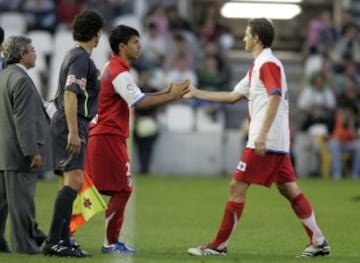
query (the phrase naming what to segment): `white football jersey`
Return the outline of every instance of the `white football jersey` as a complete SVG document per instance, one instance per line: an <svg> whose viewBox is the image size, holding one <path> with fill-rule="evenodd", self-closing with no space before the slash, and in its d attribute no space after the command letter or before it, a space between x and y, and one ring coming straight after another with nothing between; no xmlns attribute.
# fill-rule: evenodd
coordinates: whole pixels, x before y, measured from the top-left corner
<svg viewBox="0 0 360 263"><path fill-rule="evenodd" d="M250 123L249 128L249 137L246 147L255 149L255 141L259 134L264 118L270 96L277 94L281 95L281 99L276 116L268 133L265 146L267 151L281 153L289 153L290 145L289 111L288 98L288 91L284 69L282 64L272 53L271 48L266 48L258 55L244 78L235 86L234 90L242 94L248 98L249 118Z"/></svg>

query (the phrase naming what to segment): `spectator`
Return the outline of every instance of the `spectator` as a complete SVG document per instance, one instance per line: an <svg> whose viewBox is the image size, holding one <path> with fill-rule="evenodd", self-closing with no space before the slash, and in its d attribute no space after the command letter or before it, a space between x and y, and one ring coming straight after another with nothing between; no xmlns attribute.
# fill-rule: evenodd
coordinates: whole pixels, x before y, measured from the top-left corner
<svg viewBox="0 0 360 263"><path fill-rule="evenodd" d="M360 85L360 75L358 71L357 70L357 64L353 61L348 61L348 62L344 70L344 74L337 75L346 78L344 77L348 76L354 79L355 81L356 86L358 86L359 83ZM340 83L343 83L343 81L340 77ZM360 91L360 87L357 87L358 91L359 93Z"/></svg>
<svg viewBox="0 0 360 263"><path fill-rule="evenodd" d="M313 18L309 23L307 31L306 44L306 51L312 49L319 49L320 41L320 35L321 31L323 28L323 24L321 20L317 18Z"/></svg>
<svg viewBox="0 0 360 263"><path fill-rule="evenodd" d="M319 18L312 19L309 24L309 25L306 43L306 50L313 48L317 49L322 53L326 53L333 48L337 40L337 34L335 26L333 24L333 19L331 14L329 10L325 10L320 14Z"/></svg>
<svg viewBox="0 0 360 263"><path fill-rule="evenodd" d="M119 3L115 3L117 1L109 0L87 0L89 1L85 1L86 8L90 9L94 9L98 11L98 12L104 16L105 22L104 31L109 32L110 32L111 29L113 24L114 19L118 14L119 16L118 7ZM120 1L120 3L124 2L126 1Z"/></svg>
<svg viewBox="0 0 360 263"><path fill-rule="evenodd" d="M169 31L179 31L177 30L184 31L182 30L186 31L193 32L193 30L189 22L184 19L178 12L177 8L174 6L170 6L166 8L166 12L168 20L168 27Z"/></svg>
<svg viewBox="0 0 360 263"><path fill-rule="evenodd" d="M318 161L312 161L318 158L322 148L324 138L328 136L329 132L327 128L331 121L335 112L336 98L333 92L326 84L324 75L322 71L319 71L314 73L310 79L310 83L301 92L298 99L298 105L302 118L300 125L301 130L306 139L303 145L307 145L305 142L309 142L307 156L313 155L309 160L307 168L309 168L312 175L316 175L321 167Z"/></svg>
<svg viewBox="0 0 360 263"><path fill-rule="evenodd" d="M228 90L228 84L227 80L226 75L221 72L220 69L220 63L218 57L214 56L210 56L206 57L203 65L197 73L199 85L198 86L200 89L213 91L216 90L220 90L224 91Z"/></svg>
<svg viewBox="0 0 360 263"><path fill-rule="evenodd" d="M354 24L350 24L346 27L344 36L339 39L334 48L332 52L332 58L335 65L335 69L337 73L344 73L346 67L348 63L354 61L358 69L360 62L360 45L359 40L358 29L357 25L353 23Z"/></svg>
<svg viewBox="0 0 360 263"><path fill-rule="evenodd" d="M175 62L175 67L171 69L167 72L166 81L167 84L176 83L181 82L187 79L189 79L194 85L198 85L198 81L196 73L191 67L188 62L185 55L181 53L176 57Z"/></svg>
<svg viewBox="0 0 360 263"><path fill-rule="evenodd" d="M350 153L352 162L350 174L353 179L358 179L360 174L360 140L357 131L359 127L358 123L356 122L355 115L352 108L351 108L346 105L341 105L337 110L333 125L332 124L329 128L331 135L329 143L329 146L331 154L331 159L332 177L335 179L341 179L343 175L342 162L341 153Z"/></svg>
<svg viewBox="0 0 360 263"><path fill-rule="evenodd" d="M359 99L360 99L359 95L359 91L357 90L357 86L355 78L349 75L344 75L343 85L337 97L338 105L345 105L352 110L353 114L356 116L359 116L360 110L360 106ZM359 117L357 117L357 120L360 120Z"/></svg>
<svg viewBox="0 0 360 263"><path fill-rule="evenodd" d="M198 58L199 60L199 64L200 70L205 63L207 57L215 57L218 62L218 68L221 72L225 72L226 70L224 59L221 53L220 54L220 49L218 45L215 41L205 41L202 45L201 51Z"/></svg>
<svg viewBox="0 0 360 263"><path fill-rule="evenodd" d="M198 24L198 34L201 40L204 41L208 40L217 41L217 40L220 35L222 31L223 26L221 24L219 20L219 8L214 4L209 4L211 5L207 5L202 16L200 16L200 20Z"/></svg>
<svg viewBox="0 0 360 263"><path fill-rule="evenodd" d="M23 9L27 19L27 23L28 27L27 30L45 30L53 33L55 29L56 25L55 4L53 0L29 0L25 2Z"/></svg>
<svg viewBox="0 0 360 263"><path fill-rule="evenodd" d="M146 23L152 22L155 23L158 29L159 34L165 36L168 32L168 19L166 15L165 10L162 4L158 3L160 4L156 4L151 7L150 8L146 16Z"/></svg>
<svg viewBox="0 0 360 263"><path fill-rule="evenodd" d="M177 61L178 56L183 56L186 61L186 63L190 68L194 68L196 67L195 62L195 55L192 50L189 46L187 40L182 32L176 31L171 34L171 38L168 42L168 47L165 54L165 57L163 65L163 70L167 71L176 67Z"/></svg>
<svg viewBox="0 0 360 263"><path fill-rule="evenodd" d="M219 62L217 56L209 56L206 57L203 65L197 73L198 79L198 88L202 90L215 91L215 90L224 91L228 91L229 89L226 75L219 70ZM200 106L206 107L206 111L209 116L214 120L220 110L223 110L222 104L220 103L213 102L200 99L194 99L195 107Z"/></svg>
<svg viewBox="0 0 360 263"><path fill-rule="evenodd" d="M323 54L319 52L318 48L315 46L313 46L308 49L305 59L304 64L304 78L305 80L309 80L314 73L322 70L325 59L325 58Z"/></svg>
<svg viewBox="0 0 360 263"><path fill-rule="evenodd" d="M0 12L10 12L14 11L16 12L23 9L22 8L22 7L25 1L26 0L10 0L12 1L6 0L0 0Z"/></svg>
<svg viewBox="0 0 360 263"><path fill-rule="evenodd" d="M340 24L337 29L338 33L339 36L343 36L345 34L346 28L354 22L353 19L353 15L351 10L349 9L343 9L341 13Z"/></svg>
<svg viewBox="0 0 360 263"><path fill-rule="evenodd" d="M304 131L308 131L310 127L316 124L322 124L326 127L331 119L335 109L336 103L336 99L333 93L326 85L324 75L321 71L314 73L310 80L310 85L304 88L299 98L298 105L300 109L303 113L305 118L300 128Z"/></svg>
<svg viewBox="0 0 360 263"><path fill-rule="evenodd" d="M135 146L136 146L140 164L140 173L145 174L149 174L151 165L151 161L153 154L153 148L159 134L158 123L157 115L160 107L156 107L148 108L136 108L135 122L134 129L134 136ZM151 93L159 91L159 88L152 87L150 84L150 70L140 70L139 77L139 86L144 93Z"/></svg>
<svg viewBox="0 0 360 263"><path fill-rule="evenodd" d="M147 26L144 35L142 39L142 50L143 50L140 63L148 67L160 67L163 62L166 50L166 38L162 35L160 33L157 26L154 22L150 22Z"/></svg>
<svg viewBox="0 0 360 263"><path fill-rule="evenodd" d="M73 20L77 14L81 11L83 7L81 3L79 1L75 0L59 0L59 1L56 7L56 13L57 19L59 26L63 27L67 29L70 29Z"/></svg>
<svg viewBox="0 0 360 263"><path fill-rule="evenodd" d="M323 74L324 78L325 85L336 95L337 93L337 79L335 74L333 61L332 61L330 57L325 57L323 61L321 70Z"/></svg>

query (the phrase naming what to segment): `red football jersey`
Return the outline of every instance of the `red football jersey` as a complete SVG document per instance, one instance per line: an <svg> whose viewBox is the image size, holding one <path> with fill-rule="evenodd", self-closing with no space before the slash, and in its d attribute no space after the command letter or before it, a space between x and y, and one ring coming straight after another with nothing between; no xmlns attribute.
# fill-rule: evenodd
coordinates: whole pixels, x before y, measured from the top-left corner
<svg viewBox="0 0 360 263"><path fill-rule="evenodd" d="M90 130L90 136L98 134L115 134L127 138L129 135L129 108L133 107L143 99L145 95L136 84L129 71L130 67L123 59L121 56L113 55L110 61L106 64L101 76L101 86L99 96L97 122Z"/></svg>

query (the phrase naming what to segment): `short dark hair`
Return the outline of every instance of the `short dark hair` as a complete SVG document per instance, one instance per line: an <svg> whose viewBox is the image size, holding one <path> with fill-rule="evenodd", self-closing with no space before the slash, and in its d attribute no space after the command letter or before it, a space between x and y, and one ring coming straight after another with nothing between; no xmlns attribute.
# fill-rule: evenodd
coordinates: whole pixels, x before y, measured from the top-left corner
<svg viewBox="0 0 360 263"><path fill-rule="evenodd" d="M129 26L123 25L117 25L111 32L109 38L110 47L114 53L119 54L119 44L122 43L127 44L131 37L135 36L140 37L139 32L135 29Z"/></svg>
<svg viewBox="0 0 360 263"><path fill-rule="evenodd" d="M0 26L0 46L2 44L4 40L4 36L5 36L3 28Z"/></svg>
<svg viewBox="0 0 360 263"><path fill-rule="evenodd" d="M76 41L85 42L90 41L93 37L97 36L98 32L103 28L104 24L104 19L102 15L96 11L94 10L84 10L75 16L75 17L72 24L72 29L73 39Z"/></svg>
<svg viewBox="0 0 360 263"><path fill-rule="evenodd" d="M271 47L274 38L275 32L274 27L272 23L269 19L263 18L258 18L256 19L251 19L248 21L248 25L250 28L250 32L252 36L257 35L263 46L265 48Z"/></svg>

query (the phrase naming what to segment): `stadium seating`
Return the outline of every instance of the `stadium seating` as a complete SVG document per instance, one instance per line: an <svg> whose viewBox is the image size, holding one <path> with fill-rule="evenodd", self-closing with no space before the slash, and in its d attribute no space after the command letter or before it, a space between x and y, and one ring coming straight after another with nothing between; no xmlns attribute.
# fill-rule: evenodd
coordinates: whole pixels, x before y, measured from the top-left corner
<svg viewBox="0 0 360 263"><path fill-rule="evenodd" d="M35 47L35 48L37 56L36 63L36 68L37 68L42 72L43 72L47 71L48 67L46 60L46 57L51 55L53 50L53 39L52 35L48 31L42 30L36 30L32 31L29 31L26 35L32 39L33 46Z"/></svg>
<svg viewBox="0 0 360 263"><path fill-rule="evenodd" d="M0 15L0 23L1 27L5 30L5 33L6 37L12 35L20 35L25 33L27 28L25 16L23 14L16 12L5 12Z"/></svg>
<svg viewBox="0 0 360 263"><path fill-rule="evenodd" d="M171 104L166 107L165 112L165 125L167 130L173 132L190 132L194 131L195 125L195 116L193 108L190 105L179 103L175 104Z"/></svg>

